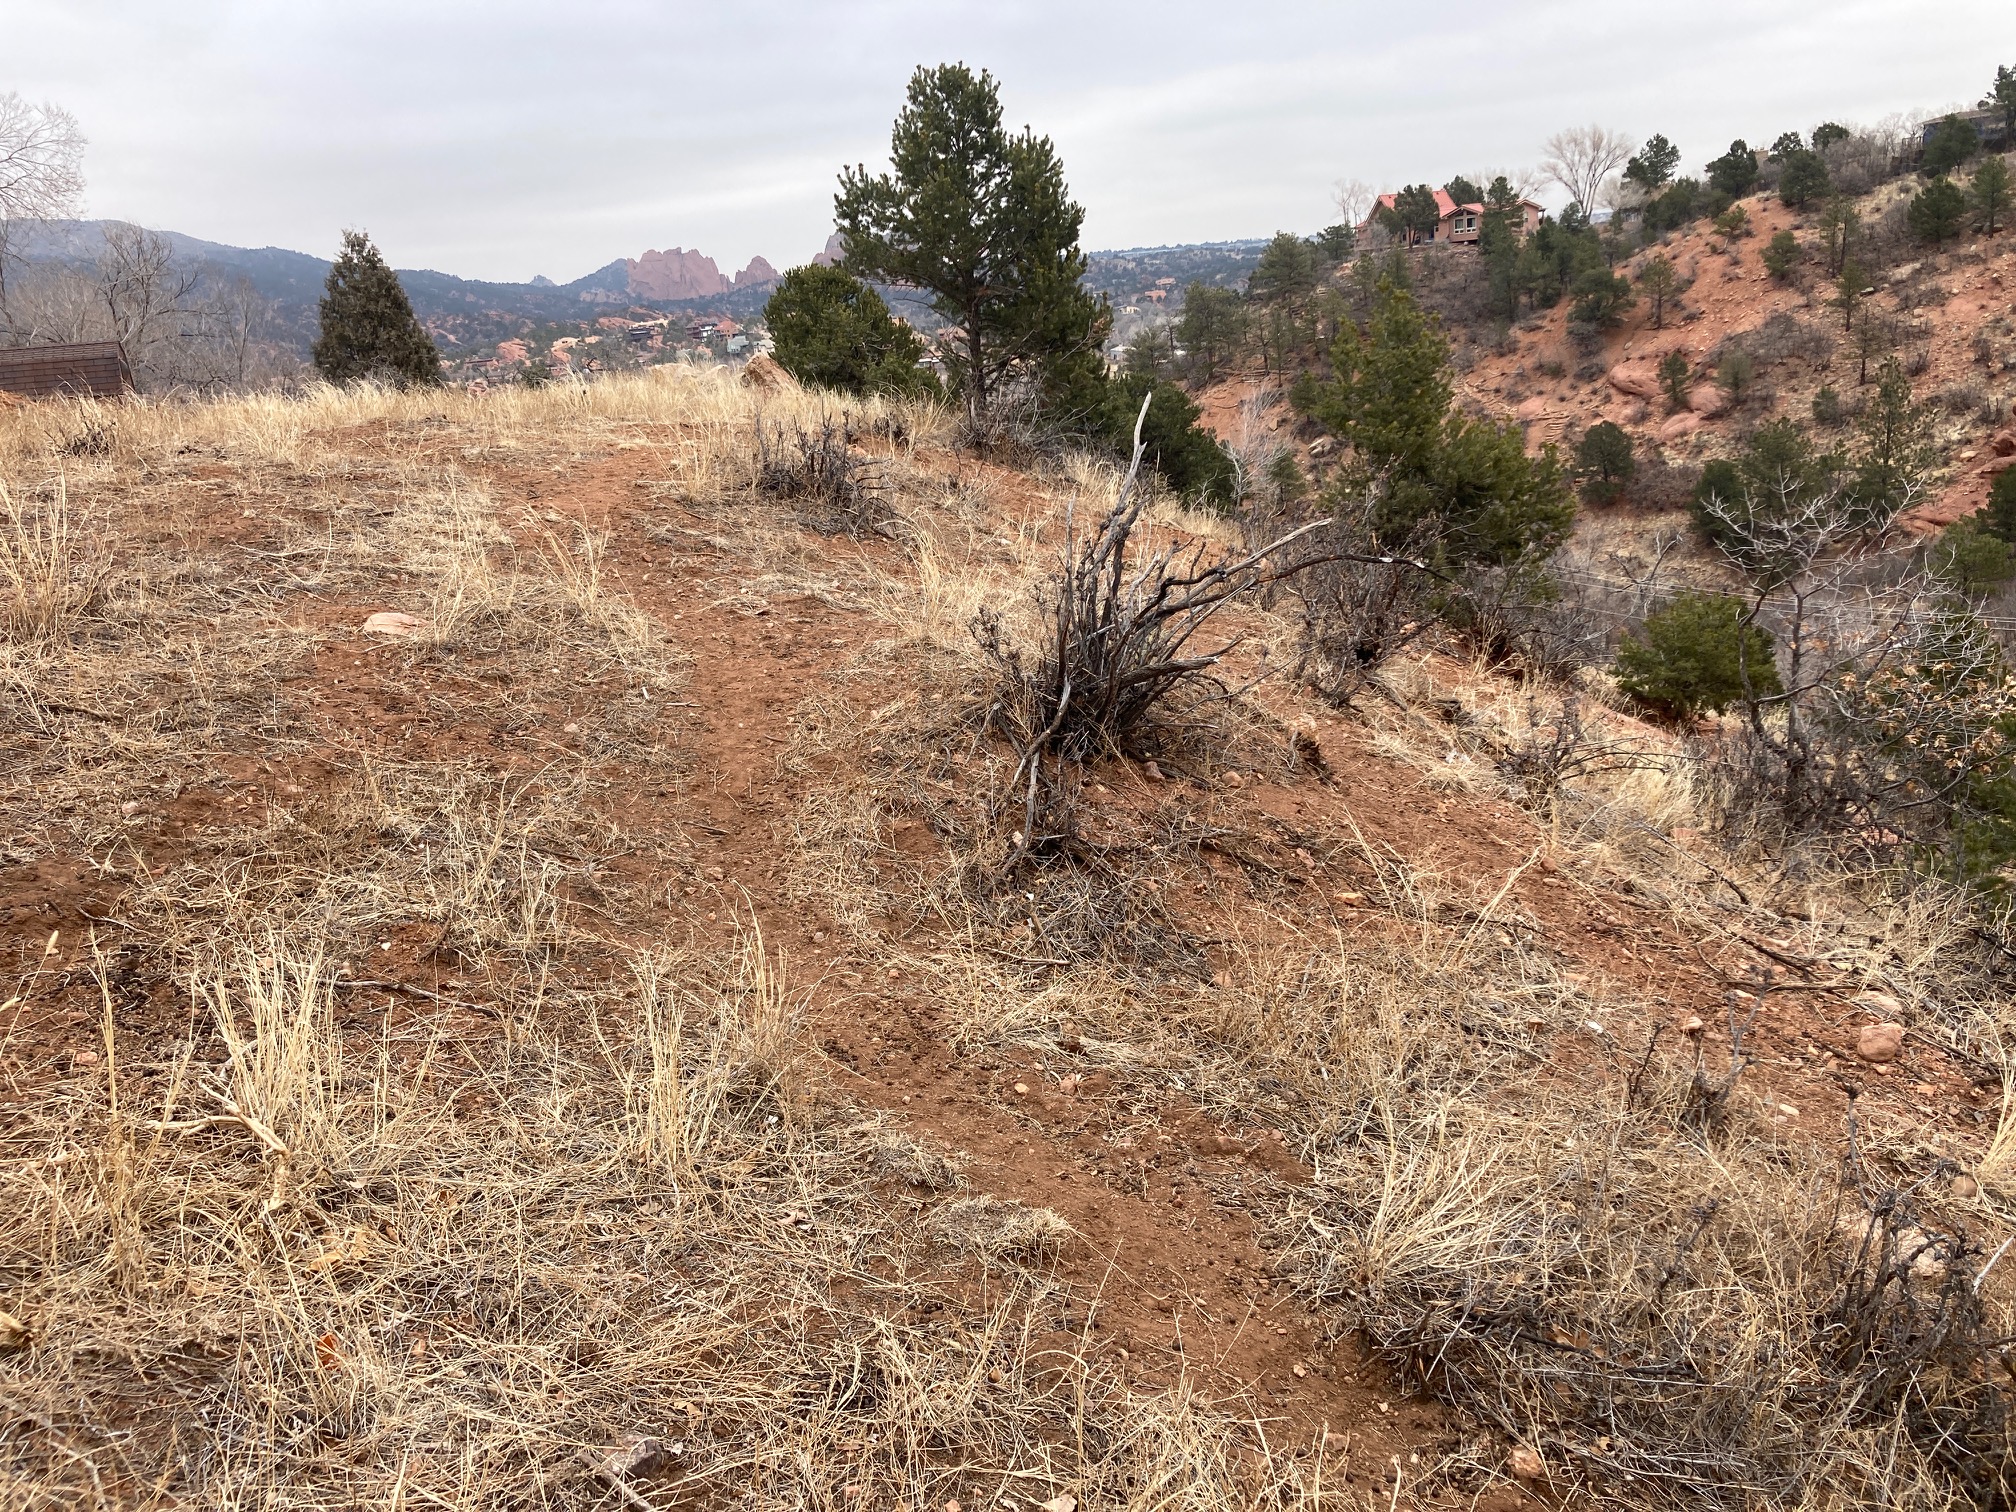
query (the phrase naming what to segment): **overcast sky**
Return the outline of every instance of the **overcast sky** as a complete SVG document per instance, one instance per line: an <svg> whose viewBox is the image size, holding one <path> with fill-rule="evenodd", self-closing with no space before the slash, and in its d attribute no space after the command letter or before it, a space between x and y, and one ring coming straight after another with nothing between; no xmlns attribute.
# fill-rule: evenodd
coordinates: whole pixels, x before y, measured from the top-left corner
<svg viewBox="0 0 2016 1512"><path fill-rule="evenodd" d="M67 105L89 137L87 211L220 241L333 253L341 227L367 227L396 264L511 281L542 273L564 282L645 247L696 246L732 270L758 252L785 267L819 250L830 228L833 181L841 164L882 158L907 76L917 64L961 60L999 76L1011 125L1031 124L1055 140L1095 248L1313 231L1335 219L1332 184L1353 177L1386 186L1538 161L1550 131L1594 121L1640 136L1663 130L1695 169L1732 139L1971 101L1986 92L1996 61L2016 63L2016 7L2007 0L1603 0L1316 3L1312 0L721 0L706 6L675 0L0 0L0 88Z"/></svg>

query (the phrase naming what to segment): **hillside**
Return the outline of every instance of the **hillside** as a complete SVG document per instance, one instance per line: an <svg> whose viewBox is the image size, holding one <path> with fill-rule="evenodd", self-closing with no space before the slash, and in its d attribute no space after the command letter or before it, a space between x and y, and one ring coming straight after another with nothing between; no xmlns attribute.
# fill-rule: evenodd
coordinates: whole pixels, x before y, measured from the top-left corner
<svg viewBox="0 0 2016 1512"><path fill-rule="evenodd" d="M1729 454L1748 429L1781 414L1811 423L1813 397L1822 385L1833 385L1852 406L1874 372L1862 370L1816 252L1818 210L1796 212L1766 193L1741 202L1751 221L1747 235L1725 239L1704 221L1630 260L1620 270L1634 276L1654 253L1668 256L1680 273L1682 292L1657 330L1645 297L1592 349L1571 337L1569 302L1517 324L1498 351L1479 347L1463 391L1479 407L1521 421L1534 441L1572 439L1598 420L1612 420L1675 466ZM2016 236L1967 234L1947 250L1912 248L1878 273L1865 309L1898 333L1877 356L1898 351L1919 395L1936 402L1942 466L1938 495L1909 516L1921 529L1946 524L1984 505L1990 477L1982 471L1990 435L2009 424L2016 395ZM1731 347L1749 352L1759 370L1758 384L1743 403L1731 405L1714 380L1716 358ZM1674 413L1659 391L1655 370L1659 358L1674 350L1687 356L1694 373L1690 408ZM1916 183L1906 178L1862 198L1863 220L1877 227L1897 220ZM1790 230L1805 248L1790 277L1776 280L1763 268L1762 253L1774 234Z"/></svg>
<svg viewBox="0 0 2016 1512"><path fill-rule="evenodd" d="M1999 1057L2012 1029L1998 946L1956 897L1846 874L1793 877L1712 844L1675 738L1589 696L1509 681L1427 642L1389 669L1393 697L1339 710L1292 681L1294 603L1251 596L1226 611L1225 695L1195 688L1130 744L1024 778L1007 709L1043 634L1038 594L1120 480L1082 457L1017 463L956 452L942 412L751 389L715 369L667 368L579 387L23 408L0 415L6 999L0 1022L8 1223L0 1232L0 1480L8 1506L790 1506L1031 1509L1996 1504L2012 1474L1998 1345L2010 1331L2016 1161ZM1159 499L1141 547L1228 552L1235 528ZM1629 759L1536 771L1580 719ZM1545 396L1613 403L1587 379Z"/></svg>

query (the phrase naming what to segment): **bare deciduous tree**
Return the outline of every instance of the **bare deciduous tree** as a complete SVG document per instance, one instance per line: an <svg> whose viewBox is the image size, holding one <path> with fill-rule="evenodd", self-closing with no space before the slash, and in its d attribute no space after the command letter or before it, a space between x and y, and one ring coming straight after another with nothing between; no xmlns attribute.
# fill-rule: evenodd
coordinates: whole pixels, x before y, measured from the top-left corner
<svg viewBox="0 0 2016 1512"><path fill-rule="evenodd" d="M1548 156L1541 162L1540 171L1588 212L1600 208L1600 198L1605 181L1622 167L1636 148L1635 139L1597 124L1558 131L1545 143Z"/></svg>
<svg viewBox="0 0 2016 1512"><path fill-rule="evenodd" d="M199 280L193 271L177 267L169 241L161 235L130 224L118 224L105 228L105 247L98 264L99 295L109 321L112 339L119 341L135 365L147 362L157 345L173 335L194 335L192 298Z"/></svg>
<svg viewBox="0 0 2016 1512"><path fill-rule="evenodd" d="M237 389L285 378L300 366L275 327L272 306L242 278L227 282L208 280L201 269L177 261L166 237L129 224L113 223L103 227L103 244L96 259L87 263L73 248L66 256L25 261L18 270L0 319L6 340L26 344L116 340L122 345L139 387L145 391Z"/></svg>
<svg viewBox="0 0 2016 1512"><path fill-rule="evenodd" d="M1741 624L1766 629L1775 647L1777 687L1750 686L1726 746L1737 809L1753 819L1770 812L1791 836L1830 832L1875 853L1959 844L1975 786L2012 770L2008 723L2016 713L2016 687L1990 634L1955 599L1950 586L1914 562L1908 549L1871 540L1865 512L1839 487L1810 493L1769 488L1703 501L1726 555L1749 581Z"/></svg>
<svg viewBox="0 0 2016 1512"><path fill-rule="evenodd" d="M1376 191L1362 179L1339 179L1333 186L1333 199L1345 223L1355 227L1364 223L1376 201Z"/></svg>
<svg viewBox="0 0 2016 1512"><path fill-rule="evenodd" d="M72 214L83 187L81 164L84 139L72 115L50 103L32 104L14 92L0 93L0 305L4 305L10 224L16 221L56 219Z"/></svg>

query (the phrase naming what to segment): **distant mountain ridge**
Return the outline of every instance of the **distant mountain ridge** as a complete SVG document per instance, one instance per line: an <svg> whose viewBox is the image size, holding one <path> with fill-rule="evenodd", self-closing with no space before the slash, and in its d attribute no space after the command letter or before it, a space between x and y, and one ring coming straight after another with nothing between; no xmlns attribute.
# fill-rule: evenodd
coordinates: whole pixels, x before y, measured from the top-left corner
<svg viewBox="0 0 2016 1512"><path fill-rule="evenodd" d="M712 257L675 247L668 251L647 250L640 258L619 258L565 284L541 276L523 283L474 280L430 269L398 269L398 276L422 321L430 325L480 314L540 321L580 319L598 305L661 304L726 300L732 313L753 313L780 276L768 259L758 256L732 278L722 274ZM245 248L163 230L176 256L201 271L228 280L244 278L260 296L272 302L284 325L311 330L331 260L279 247ZM29 261L89 262L98 257L105 229L118 221L33 222L13 228L13 252Z"/></svg>

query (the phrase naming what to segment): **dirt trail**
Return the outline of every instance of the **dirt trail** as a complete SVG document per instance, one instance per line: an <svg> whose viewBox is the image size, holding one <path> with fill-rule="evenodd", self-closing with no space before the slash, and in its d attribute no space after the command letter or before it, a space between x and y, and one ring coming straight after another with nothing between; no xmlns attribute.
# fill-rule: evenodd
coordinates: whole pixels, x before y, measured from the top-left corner
<svg viewBox="0 0 2016 1512"><path fill-rule="evenodd" d="M1104 1076L1091 1074L1068 1096L1058 1084L1073 1068L1064 1054L958 1053L944 1006L896 967L884 938L855 936L790 890L791 820L809 793L781 760L793 740L791 716L875 631L863 617L811 595L755 596L732 558L700 541L669 550L648 538L635 462L618 458L565 506L611 532L610 566L622 588L662 621L692 656L688 742L695 764L686 826L700 880L690 890L696 931L726 944L740 919L752 916L808 995L814 1034L845 1095L898 1115L918 1134L958 1155L971 1190L1060 1213L1084 1239L1064 1261L1064 1277L1085 1305L1072 1346L1117 1357L1136 1375L1248 1389L1300 1432L1353 1431L1379 1462L1435 1435L1441 1420L1433 1407L1409 1403L1405 1423L1391 1416L1392 1383L1284 1298L1246 1212L1220 1197L1256 1183L1308 1177L1284 1149L1211 1124L1173 1094L1161 1107L1157 1147L1127 1149ZM1237 797L1241 819L1286 833L1343 813L1372 839L1453 876L1499 880L1527 865L1510 898L1576 969L1608 982L1617 1001L1639 1003L1644 1021L1611 1026L1641 1039L1653 1023L1701 1014L1710 1054L1728 1054L1721 1023L1730 983L1785 981L1779 958L1736 935L1703 942L1680 932L1643 898L1610 892L1603 878L1560 875L1530 817L1502 800L1431 793L1401 767L1352 750L1346 767L1319 793L1252 782ZM1851 1089L1905 1118L1930 1095L1951 1106L1982 1103L1970 1068L1922 1055L1910 1078L1836 1059L1844 1004L1798 988L1799 977L1750 1033L1753 1090L1785 1101L1778 1118L1820 1126L1837 1119ZM1562 1045L1561 1065L1606 1069L1605 1047ZM906 953L930 945L910 934Z"/></svg>
<svg viewBox="0 0 2016 1512"><path fill-rule="evenodd" d="M1352 1436L1359 1463L1380 1465L1434 1436L1442 1417L1432 1404L1402 1404L1383 1372L1362 1362L1352 1341L1325 1340L1319 1325L1267 1278L1269 1261L1245 1212L1213 1202L1212 1187L1307 1174L1278 1145L1242 1140L1190 1114L1164 1135L1161 1168L1148 1173L1107 1139L1114 1124L1105 1077L1092 1075L1070 1096L1056 1085L1069 1068L1026 1055L958 1055L940 1005L925 987L889 967L883 941L852 937L788 890L789 820L806 794L779 760L791 740L790 715L863 640L863 620L809 596L771 600L760 612L724 562L685 555L680 574L642 565L648 550L635 520L611 510L612 560L623 587L691 652L691 813L679 816L690 831L704 913L694 925L722 943L751 915L809 1000L813 1032L844 1096L898 1115L924 1140L953 1153L972 1192L1058 1212L1083 1239L1068 1248L1060 1272L1074 1294L1073 1333L1048 1343L1104 1358L1150 1384L1186 1378L1209 1395L1248 1388L1300 1438L1328 1430Z"/></svg>

